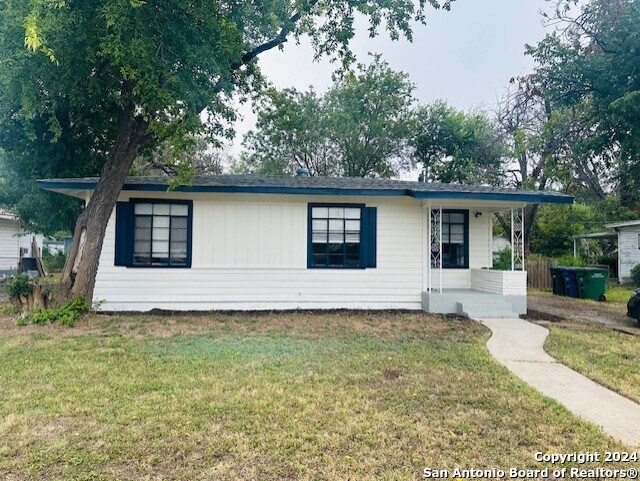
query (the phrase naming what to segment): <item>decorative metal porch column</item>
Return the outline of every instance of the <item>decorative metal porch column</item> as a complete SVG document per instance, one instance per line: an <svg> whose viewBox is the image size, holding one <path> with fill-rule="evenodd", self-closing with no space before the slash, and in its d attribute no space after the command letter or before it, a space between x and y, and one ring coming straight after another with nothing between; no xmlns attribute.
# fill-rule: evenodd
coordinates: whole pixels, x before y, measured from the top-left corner
<svg viewBox="0 0 640 481"><path fill-rule="evenodd" d="M442 207L431 207L428 209L429 215L428 223L429 231L429 252L428 275L428 289L430 293L433 290L432 269L438 269L438 291L442 293Z"/></svg>
<svg viewBox="0 0 640 481"><path fill-rule="evenodd" d="M525 270L524 233L524 229L525 207L518 209L511 209L511 243L512 247L511 254L511 270Z"/></svg>

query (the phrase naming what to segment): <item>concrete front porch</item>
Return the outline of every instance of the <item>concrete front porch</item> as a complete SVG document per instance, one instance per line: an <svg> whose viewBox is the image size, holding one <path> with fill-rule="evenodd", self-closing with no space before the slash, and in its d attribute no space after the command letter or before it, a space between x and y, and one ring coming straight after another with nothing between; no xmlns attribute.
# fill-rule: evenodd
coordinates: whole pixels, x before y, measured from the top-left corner
<svg viewBox="0 0 640 481"><path fill-rule="evenodd" d="M422 293L422 309L431 313L452 313L477 318L516 317L527 312L526 291L527 271L504 271L488 269L470 269L470 288L456 288L426 291Z"/></svg>
<svg viewBox="0 0 640 481"><path fill-rule="evenodd" d="M526 295L508 295L496 294L470 289L447 289L442 292L422 292L422 308L425 312L448 314L452 313L475 318L492 318L515 317L526 313L527 309Z"/></svg>

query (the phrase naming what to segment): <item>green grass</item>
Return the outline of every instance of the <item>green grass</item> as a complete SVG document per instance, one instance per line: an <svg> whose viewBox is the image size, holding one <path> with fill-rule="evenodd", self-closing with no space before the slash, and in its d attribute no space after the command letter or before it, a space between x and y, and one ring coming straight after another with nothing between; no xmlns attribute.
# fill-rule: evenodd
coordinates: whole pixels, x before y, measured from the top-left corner
<svg viewBox="0 0 640 481"><path fill-rule="evenodd" d="M631 287L608 284L606 288L606 302L622 303L626 305L631 296L636 288ZM551 296L554 294L549 290L544 290L529 288L528 291L529 295L547 296ZM597 302L595 301L585 300L585 302Z"/></svg>
<svg viewBox="0 0 640 481"><path fill-rule="evenodd" d="M571 368L635 401L640 403L640 337L595 326L583 327L579 330L553 326L544 348L554 357Z"/></svg>
<svg viewBox="0 0 640 481"><path fill-rule="evenodd" d="M626 305L629 300L635 289L635 288L623 286L615 285L607 285L606 295L607 301L613 302L622 303Z"/></svg>
<svg viewBox="0 0 640 481"><path fill-rule="evenodd" d="M14 319L0 322L0 479L70 480L259 479L420 479L423 468L544 467L533 460L534 452L614 451L625 449L595 427L578 420L561 407L533 391L492 360L485 347L488 331L476 323L421 314L393 313L292 313L272 315L220 314L167 317L141 316L91 316L72 329L56 326L15 327Z"/></svg>

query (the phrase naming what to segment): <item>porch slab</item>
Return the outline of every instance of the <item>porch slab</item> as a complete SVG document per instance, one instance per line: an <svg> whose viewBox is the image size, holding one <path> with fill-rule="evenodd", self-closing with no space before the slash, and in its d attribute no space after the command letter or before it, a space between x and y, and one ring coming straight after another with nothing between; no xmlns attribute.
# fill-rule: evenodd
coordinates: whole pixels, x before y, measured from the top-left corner
<svg viewBox="0 0 640 481"><path fill-rule="evenodd" d="M511 312L520 315L526 314L527 310L527 295L506 295L491 293L470 289L443 289L443 292L433 291L422 291L422 309L427 312L431 313L448 314L464 314L460 308L463 304L467 310L469 306L478 306L485 314L480 317L492 317L492 313L501 314L504 310L503 306L506 304L510 306ZM494 305L494 311L491 310Z"/></svg>

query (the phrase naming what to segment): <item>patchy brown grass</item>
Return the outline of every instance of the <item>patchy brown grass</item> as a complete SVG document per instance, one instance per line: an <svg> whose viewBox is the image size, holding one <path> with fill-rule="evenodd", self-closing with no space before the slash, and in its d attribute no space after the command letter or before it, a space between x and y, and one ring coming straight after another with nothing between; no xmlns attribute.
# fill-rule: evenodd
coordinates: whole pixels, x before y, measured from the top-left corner
<svg viewBox="0 0 640 481"><path fill-rule="evenodd" d="M441 468L542 467L532 459L535 451L556 452L621 450L623 446L524 385L491 359L485 347L488 331L472 321L417 313L379 312L265 313L89 316L72 329L50 326L16 328L14 320L2 319L0 329L0 479L71 480L168 479L315 479L420 479L424 467Z"/></svg>

